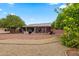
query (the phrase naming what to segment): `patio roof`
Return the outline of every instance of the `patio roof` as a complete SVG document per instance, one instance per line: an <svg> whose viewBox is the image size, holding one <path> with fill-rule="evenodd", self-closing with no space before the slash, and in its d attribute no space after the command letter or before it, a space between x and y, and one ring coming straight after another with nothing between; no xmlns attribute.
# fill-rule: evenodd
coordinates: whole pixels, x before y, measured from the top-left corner
<svg viewBox="0 0 79 59"><path fill-rule="evenodd" d="M30 24L25 27L51 27L51 23L41 23L37 24Z"/></svg>

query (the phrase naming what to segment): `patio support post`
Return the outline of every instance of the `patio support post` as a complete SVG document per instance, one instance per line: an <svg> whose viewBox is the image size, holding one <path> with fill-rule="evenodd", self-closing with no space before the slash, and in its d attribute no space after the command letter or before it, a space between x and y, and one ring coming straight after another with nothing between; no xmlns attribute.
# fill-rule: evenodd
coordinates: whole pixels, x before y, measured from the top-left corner
<svg viewBox="0 0 79 59"><path fill-rule="evenodd" d="M34 33L36 33L36 27L34 27Z"/></svg>
<svg viewBox="0 0 79 59"><path fill-rule="evenodd" d="M45 29L45 34L47 31L46 30L46 26Z"/></svg>

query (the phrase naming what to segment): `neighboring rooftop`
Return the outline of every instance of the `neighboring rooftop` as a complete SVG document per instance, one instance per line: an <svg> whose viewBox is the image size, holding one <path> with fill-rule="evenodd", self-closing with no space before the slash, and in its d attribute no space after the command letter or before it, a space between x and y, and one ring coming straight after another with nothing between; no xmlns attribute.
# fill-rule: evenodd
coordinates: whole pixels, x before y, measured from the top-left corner
<svg viewBox="0 0 79 59"><path fill-rule="evenodd" d="M38 24L30 24L26 26L29 27L46 27L44 26L50 27L51 25L51 23L40 23Z"/></svg>

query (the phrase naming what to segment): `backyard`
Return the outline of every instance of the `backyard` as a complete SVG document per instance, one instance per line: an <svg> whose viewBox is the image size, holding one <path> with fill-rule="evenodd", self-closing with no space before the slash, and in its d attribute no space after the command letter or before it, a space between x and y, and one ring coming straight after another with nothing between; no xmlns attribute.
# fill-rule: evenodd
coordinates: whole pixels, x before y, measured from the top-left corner
<svg viewBox="0 0 79 59"><path fill-rule="evenodd" d="M37 33L33 33L29 35L28 33L22 34L23 33L18 34L14 34L6 33L2 30L0 30L0 55L33 55L31 56L36 55L52 55L50 56L55 55L55 56L60 55L65 55L65 51L67 48L62 45L61 44L60 40L58 39L59 35L59 34L52 35L41 33L35 34Z"/></svg>
<svg viewBox="0 0 79 59"><path fill-rule="evenodd" d="M0 55L35 55L36 56L36 55L43 55L44 56L44 55L50 55L50 56L54 56L54 55L56 56L59 55L59 56L67 55L67 56L72 56L73 55L73 56L79 56L79 4L78 3L76 4L76 3L72 4L71 3L65 4L66 7L65 8L60 8L60 6L59 6L60 4L58 4L59 7L58 8L55 8L53 9L54 11L52 12L57 13L56 15L55 14L52 13L51 11L50 13L48 12L48 10L53 10L51 8L47 8L49 6L45 4L44 5L40 5L40 4L33 4L33 5L32 4L29 4L29 5L36 6L36 9L34 8L34 9L29 9L29 8L32 8L32 7L28 7L29 10L28 10L29 12L26 12L27 9L26 9L26 7L23 7L24 9L23 10L25 10L25 12L23 13L22 17L16 14L11 13L11 14L6 14L6 16L5 17L2 17L0 18ZM35 12L31 14L30 15L32 15L32 17L27 17L27 18L25 18L26 16L25 15L27 14L28 16L30 12L29 10L34 10ZM32 21L28 19L34 17L37 18L38 20L35 20L33 21L34 23L31 23ZM19 12L17 12L21 14L20 11L23 11L21 9L19 9L20 5L16 4L16 5L18 5L18 9L17 10L19 10ZM45 13L41 12L41 14L40 13L38 13L36 11L38 11L38 10L40 11L41 10L45 11ZM41 6L43 6L44 9L39 9L39 8L37 8L37 7L39 7L39 5ZM54 14L56 19L53 18L51 18L51 16L54 16ZM28 4L23 4L23 5L28 5ZM48 9L45 9L45 6L47 6L46 8ZM51 22L48 22L49 20L51 20ZM25 19L22 18L23 16ZM61 4L61 7L63 4ZM43 17L40 17L40 16L43 16ZM47 16L49 15L50 17ZM47 10L46 12L45 10ZM51 15L50 13L52 13ZM46 21L46 19L48 20ZM40 22L39 24L38 22ZM38 6L35 5L38 5ZM44 14L44 17L43 14ZM38 18L37 15L38 15ZM24 13L26 13L24 14ZM40 16L39 15L40 14ZM2 16L4 16L2 15ZM41 18L39 19L39 18ZM39 21L39 20L41 20ZM44 20L42 21L42 20ZM6 5L7 6L7 5ZM55 6L56 7L56 6ZM26 9L26 10L25 10ZM44 9L45 9L45 10ZM36 10L36 11L35 10ZM36 12L36 13L35 13ZM27 14L28 13L28 14ZM46 14L47 13L47 14ZM49 13L49 14L48 14ZM34 15L35 14L35 15ZM50 15L49 14L50 14ZM46 16L45 16L46 15ZM24 16L25 16L25 17ZM46 17L47 17L47 18ZM44 19L43 18L44 18ZM52 19L53 19L53 20ZM29 21L28 20L29 20ZM41 21L41 22L40 21ZM43 21L44 21L44 22ZM46 22L45 22L46 21ZM47 22L47 23L46 23Z"/></svg>

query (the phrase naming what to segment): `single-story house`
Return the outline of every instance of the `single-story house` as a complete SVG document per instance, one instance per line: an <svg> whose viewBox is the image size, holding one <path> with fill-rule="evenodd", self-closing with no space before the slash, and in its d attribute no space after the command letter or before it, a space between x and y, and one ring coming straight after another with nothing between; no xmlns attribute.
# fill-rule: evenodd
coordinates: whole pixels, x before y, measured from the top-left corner
<svg viewBox="0 0 79 59"><path fill-rule="evenodd" d="M26 26L27 31L30 31L31 29L31 32L40 33L47 33L51 32L51 23L41 23L39 24L30 24Z"/></svg>

